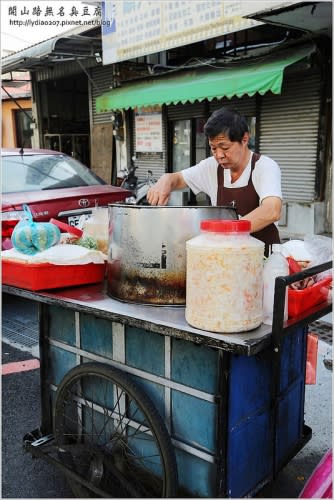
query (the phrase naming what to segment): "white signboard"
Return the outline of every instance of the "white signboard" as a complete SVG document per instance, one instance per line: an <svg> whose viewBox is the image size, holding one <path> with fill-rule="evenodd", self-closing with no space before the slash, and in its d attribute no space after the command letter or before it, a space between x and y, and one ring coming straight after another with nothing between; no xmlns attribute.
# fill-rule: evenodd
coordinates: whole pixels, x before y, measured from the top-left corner
<svg viewBox="0 0 334 500"><path fill-rule="evenodd" d="M136 152L162 152L162 118L161 111L153 111L149 108L142 108L136 110L135 115L135 126L136 148Z"/></svg>
<svg viewBox="0 0 334 500"><path fill-rule="evenodd" d="M263 23L257 21L243 18L243 16L267 6L268 2L229 1L215 0L206 1L200 0L188 0L184 1L176 0L105 0L102 4L102 26L103 64L109 64L150 54L189 44L258 25Z"/></svg>

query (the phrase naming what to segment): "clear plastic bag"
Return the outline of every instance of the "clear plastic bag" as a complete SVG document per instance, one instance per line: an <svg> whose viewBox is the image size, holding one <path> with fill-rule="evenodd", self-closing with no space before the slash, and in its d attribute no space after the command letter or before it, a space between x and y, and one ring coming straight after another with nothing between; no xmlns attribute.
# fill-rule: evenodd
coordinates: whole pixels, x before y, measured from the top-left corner
<svg viewBox="0 0 334 500"><path fill-rule="evenodd" d="M108 208L101 207L97 207L92 210L92 214L90 218L84 221L82 225L83 235L83 240L86 238L95 240L97 249L105 254L108 254L109 223Z"/></svg>
<svg viewBox="0 0 334 500"><path fill-rule="evenodd" d="M321 235L313 235L306 235L304 238L304 242L306 250L310 253L311 257L310 263L308 267L313 267L324 263L332 260L332 238ZM316 280L318 281L332 275L332 271L330 270L325 271L325 272L318 274Z"/></svg>
<svg viewBox="0 0 334 500"><path fill-rule="evenodd" d="M298 263L303 264L302 268L307 268L316 266L332 260L332 238L321 235L309 234L310 235L305 235L304 240L290 240L282 244L282 252L285 257L293 257ZM332 275L331 269L318 274L315 278L316 283L317 282Z"/></svg>
<svg viewBox="0 0 334 500"><path fill-rule="evenodd" d="M56 244L60 241L61 234L59 228L55 225L51 223L42 223L34 222L30 209L27 205L23 205L23 209L26 217L20 221L15 227L12 234L11 239L14 248L20 252L29 255L34 255L39 252L47 249Z"/></svg>

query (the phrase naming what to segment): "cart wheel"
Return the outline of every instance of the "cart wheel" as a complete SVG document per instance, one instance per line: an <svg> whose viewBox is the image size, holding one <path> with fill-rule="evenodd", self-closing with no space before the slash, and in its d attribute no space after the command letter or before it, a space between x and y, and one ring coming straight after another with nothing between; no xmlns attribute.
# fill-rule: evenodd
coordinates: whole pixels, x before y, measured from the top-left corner
<svg viewBox="0 0 334 500"><path fill-rule="evenodd" d="M56 396L54 420L54 433L61 459L67 468L78 474L86 483L70 478L69 482L75 497L116 497L120 498L139 497L175 497L177 489L177 468L174 450L168 432L162 419L149 398L137 384L125 373L108 365L100 363L84 363L69 371L58 388Z"/></svg>

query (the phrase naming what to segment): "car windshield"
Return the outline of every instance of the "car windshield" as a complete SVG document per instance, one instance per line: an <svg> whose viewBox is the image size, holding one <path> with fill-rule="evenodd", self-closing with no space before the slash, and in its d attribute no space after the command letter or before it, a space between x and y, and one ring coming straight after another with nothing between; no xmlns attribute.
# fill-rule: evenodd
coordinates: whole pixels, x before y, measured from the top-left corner
<svg viewBox="0 0 334 500"><path fill-rule="evenodd" d="M74 159L63 155L41 154L17 155L2 156L2 192L5 193L66 188L81 186L104 184L104 181L96 176L86 167Z"/></svg>

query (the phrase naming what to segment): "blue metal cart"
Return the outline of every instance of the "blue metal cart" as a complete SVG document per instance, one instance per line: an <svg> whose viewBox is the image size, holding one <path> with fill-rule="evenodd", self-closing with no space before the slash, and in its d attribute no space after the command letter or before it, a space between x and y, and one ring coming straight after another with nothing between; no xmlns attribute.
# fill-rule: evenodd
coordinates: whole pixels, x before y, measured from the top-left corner
<svg viewBox="0 0 334 500"><path fill-rule="evenodd" d="M103 284L45 292L33 292L9 286L2 287L5 292L38 301L40 314L41 426L23 436L25 448L35 456L43 458L64 472L76 497L251 497L271 483L278 473L311 437L312 431L304 422L306 339L308 324L331 311L331 302L322 303L296 318L283 323L285 288L292 282L331 268L330 262L289 277L277 278L274 309L274 327L263 325L250 332L235 334L219 334L195 329L186 323L183 308L145 306L120 302L107 296Z"/></svg>

